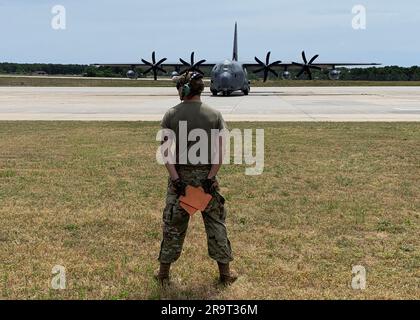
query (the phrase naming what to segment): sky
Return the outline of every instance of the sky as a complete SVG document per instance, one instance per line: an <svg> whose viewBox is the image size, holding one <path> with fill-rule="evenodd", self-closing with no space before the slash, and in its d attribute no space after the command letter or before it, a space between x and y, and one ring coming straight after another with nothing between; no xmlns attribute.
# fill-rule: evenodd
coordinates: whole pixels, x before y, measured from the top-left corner
<svg viewBox="0 0 420 320"><path fill-rule="evenodd" d="M264 57L267 51L271 51L273 59L287 61L301 61L300 52L304 49L308 56L319 54L318 62L378 62L387 65L398 65L405 66L420 65L420 0L392 0L289 0L215 0L207 1L177 0L157 1L126 0L0 0L0 62L43 63L130 63L139 62L141 57L150 60L151 52L156 50L158 58L167 57L170 62L177 62L180 57L186 59L194 50L197 57L213 62L231 58L232 52L234 22L238 21L239 43L239 60L250 63L255 56ZM52 28L51 22L55 15L51 11L55 5L63 5L66 11L66 30L56 30ZM366 29L356 30L351 26L354 15L351 9L356 5L363 5L366 9Z"/></svg>

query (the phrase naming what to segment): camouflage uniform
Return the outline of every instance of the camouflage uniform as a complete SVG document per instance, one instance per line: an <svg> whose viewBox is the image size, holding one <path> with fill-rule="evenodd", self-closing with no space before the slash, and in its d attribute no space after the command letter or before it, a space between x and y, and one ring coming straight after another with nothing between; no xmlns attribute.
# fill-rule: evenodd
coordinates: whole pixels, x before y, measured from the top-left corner
<svg viewBox="0 0 420 320"><path fill-rule="evenodd" d="M179 204L179 200L171 185L171 181L169 178L166 201L166 205L163 214L163 238L159 258L160 263L171 263L175 261L180 257L190 217L190 216ZM227 232L225 224L226 212L224 205L225 198L218 192L216 192L206 209L202 214L203 219L207 236L208 248L209 257L221 263L228 263L233 260L231 246L230 242L227 236ZM210 165L201 165L197 166L185 165L178 165L177 169L179 176L189 185L196 186L201 186L201 181L206 179L210 169Z"/></svg>

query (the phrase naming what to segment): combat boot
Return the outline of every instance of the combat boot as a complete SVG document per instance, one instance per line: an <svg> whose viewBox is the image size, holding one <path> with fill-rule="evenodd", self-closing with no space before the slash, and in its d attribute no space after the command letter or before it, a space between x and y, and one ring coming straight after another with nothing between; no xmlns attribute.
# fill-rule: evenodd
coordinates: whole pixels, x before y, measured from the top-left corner
<svg viewBox="0 0 420 320"><path fill-rule="evenodd" d="M233 283L237 280L238 276L237 272L233 270L230 270L230 266L229 263L226 264L218 262L219 271L220 275L220 281L223 285L227 286L232 284Z"/></svg>
<svg viewBox="0 0 420 320"><path fill-rule="evenodd" d="M169 263L160 263L160 268L156 270L154 274L154 278L158 281L160 285L164 286L165 285L169 285L169 279L170 281L169 273L171 264Z"/></svg>

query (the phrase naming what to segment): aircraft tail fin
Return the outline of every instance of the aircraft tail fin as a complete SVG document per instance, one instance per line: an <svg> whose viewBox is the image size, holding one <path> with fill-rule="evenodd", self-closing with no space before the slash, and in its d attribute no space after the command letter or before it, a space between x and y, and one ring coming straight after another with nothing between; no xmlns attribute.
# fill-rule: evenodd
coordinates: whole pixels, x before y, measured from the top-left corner
<svg viewBox="0 0 420 320"><path fill-rule="evenodd" d="M232 60L234 61L238 61L238 45L237 28L237 22L235 22L234 40L233 51L233 56Z"/></svg>

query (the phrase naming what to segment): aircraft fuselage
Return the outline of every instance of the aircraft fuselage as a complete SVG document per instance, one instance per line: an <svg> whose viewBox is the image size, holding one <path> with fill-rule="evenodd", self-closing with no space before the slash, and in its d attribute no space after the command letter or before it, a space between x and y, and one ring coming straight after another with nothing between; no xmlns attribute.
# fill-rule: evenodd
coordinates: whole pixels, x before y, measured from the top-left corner
<svg viewBox="0 0 420 320"><path fill-rule="evenodd" d="M229 60L225 60L224 62L216 64L213 68L211 72L211 84L210 89L213 95L217 95L220 91L224 95L228 95L235 91L241 91L245 94L248 94L250 89L247 72L243 65L237 61Z"/></svg>

